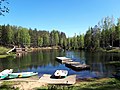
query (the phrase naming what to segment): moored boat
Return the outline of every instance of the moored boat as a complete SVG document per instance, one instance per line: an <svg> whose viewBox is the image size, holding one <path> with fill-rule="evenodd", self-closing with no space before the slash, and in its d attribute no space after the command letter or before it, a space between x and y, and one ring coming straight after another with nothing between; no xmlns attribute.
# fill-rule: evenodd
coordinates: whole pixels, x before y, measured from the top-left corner
<svg viewBox="0 0 120 90"><path fill-rule="evenodd" d="M33 76L39 74L37 72L33 73L35 72L23 72L19 73L13 73L9 74L7 78L18 78L16 77L23 78Z"/></svg>
<svg viewBox="0 0 120 90"><path fill-rule="evenodd" d="M1 72L0 73L0 79L4 79L9 75L7 74L11 74L13 71L13 69L6 69Z"/></svg>
<svg viewBox="0 0 120 90"><path fill-rule="evenodd" d="M68 71L66 70L56 70L54 74L54 77L60 78L64 78L68 75Z"/></svg>

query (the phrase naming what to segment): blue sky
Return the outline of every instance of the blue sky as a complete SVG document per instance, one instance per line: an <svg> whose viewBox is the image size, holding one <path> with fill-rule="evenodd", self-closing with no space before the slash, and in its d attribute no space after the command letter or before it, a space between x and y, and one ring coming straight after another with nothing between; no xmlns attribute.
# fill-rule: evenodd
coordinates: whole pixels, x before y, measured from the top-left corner
<svg viewBox="0 0 120 90"><path fill-rule="evenodd" d="M120 0L9 0L10 4L9 3L10 12L9 14L5 14L5 16L0 16L0 24L7 24L21 26L34 29L35 28L37 28L39 30L48 30L46 31L58 30L66 33L67 36L72 36L76 33L77 34L81 34L86 32L89 26L90 26L94 27L101 19L107 16L114 16L115 20L116 19L120 17Z"/></svg>

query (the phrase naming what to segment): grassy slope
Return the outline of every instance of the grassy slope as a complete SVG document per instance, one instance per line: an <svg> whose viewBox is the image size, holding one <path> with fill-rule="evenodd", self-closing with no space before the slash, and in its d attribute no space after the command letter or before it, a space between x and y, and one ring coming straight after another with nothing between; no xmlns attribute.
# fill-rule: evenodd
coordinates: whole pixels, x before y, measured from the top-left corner
<svg viewBox="0 0 120 90"><path fill-rule="evenodd" d="M86 81L80 81L75 84L76 85L68 86L64 86L62 85L63 86L58 85L60 86L56 85L52 85L45 87L41 87L35 90L47 89L45 90L49 89L47 90L120 90L120 81L118 79L112 78L105 78L103 79L97 79L99 80L95 79L87 80L88 81L84 80Z"/></svg>
<svg viewBox="0 0 120 90"><path fill-rule="evenodd" d="M0 45L0 58L5 58L9 56L13 56L14 54L13 53L7 54L5 53L10 50L10 48L2 47Z"/></svg>

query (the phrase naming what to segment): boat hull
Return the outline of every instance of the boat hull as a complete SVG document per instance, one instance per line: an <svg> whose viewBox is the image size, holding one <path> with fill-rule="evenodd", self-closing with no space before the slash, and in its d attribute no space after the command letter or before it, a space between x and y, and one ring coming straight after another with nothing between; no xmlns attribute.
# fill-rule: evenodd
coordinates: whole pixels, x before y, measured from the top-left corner
<svg viewBox="0 0 120 90"><path fill-rule="evenodd" d="M4 79L8 77L8 75L12 73L13 71L13 69L6 69L1 72L0 73L0 79Z"/></svg>
<svg viewBox="0 0 120 90"><path fill-rule="evenodd" d="M38 74L39 73L29 72L22 72L20 73L12 73L8 75L8 78L23 78L33 76Z"/></svg>

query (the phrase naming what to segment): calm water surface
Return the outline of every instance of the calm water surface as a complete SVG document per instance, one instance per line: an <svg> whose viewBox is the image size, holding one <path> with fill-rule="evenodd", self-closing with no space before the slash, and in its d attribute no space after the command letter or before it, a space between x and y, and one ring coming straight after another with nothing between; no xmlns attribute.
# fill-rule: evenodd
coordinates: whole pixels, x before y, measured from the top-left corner
<svg viewBox="0 0 120 90"><path fill-rule="evenodd" d="M40 77L43 74L52 74L56 71L54 70L62 69L67 70L69 71L69 75L76 74L77 76L77 78L86 78L90 77L94 78L99 77L112 77L112 73L115 71L115 67L107 64L110 61L116 60L120 60L120 55L117 53L93 53L82 51L71 51L53 50L40 50L42 51L37 51L25 54L21 57L10 57L2 59L0 59L0 72L1 70L9 68L7 69L13 68L14 70L14 72L18 72L29 71L38 72ZM91 66L91 69L89 70L85 70L77 72L68 68L63 64L61 64L55 60L57 56L65 56L73 59L74 61L78 61L83 64L87 64Z"/></svg>

